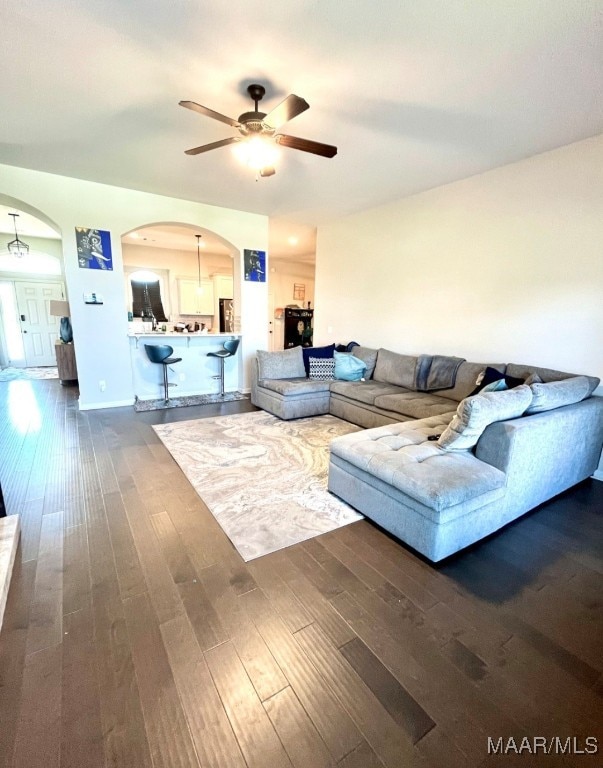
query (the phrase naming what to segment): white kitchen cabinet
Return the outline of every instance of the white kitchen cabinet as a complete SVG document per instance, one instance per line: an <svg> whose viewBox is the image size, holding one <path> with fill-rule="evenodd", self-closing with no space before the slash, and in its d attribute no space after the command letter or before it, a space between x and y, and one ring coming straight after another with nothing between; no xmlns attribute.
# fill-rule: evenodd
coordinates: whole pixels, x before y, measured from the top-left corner
<svg viewBox="0 0 603 768"><path fill-rule="evenodd" d="M201 280L200 284L202 289L202 293L198 292L199 284L197 280L191 279L178 279L179 311L180 315L214 315L214 289L213 282L209 280Z"/></svg>
<svg viewBox="0 0 603 768"><path fill-rule="evenodd" d="M232 276L224 275L214 275L213 279L214 281L214 294L216 301L220 298L234 298L233 293L233 280Z"/></svg>

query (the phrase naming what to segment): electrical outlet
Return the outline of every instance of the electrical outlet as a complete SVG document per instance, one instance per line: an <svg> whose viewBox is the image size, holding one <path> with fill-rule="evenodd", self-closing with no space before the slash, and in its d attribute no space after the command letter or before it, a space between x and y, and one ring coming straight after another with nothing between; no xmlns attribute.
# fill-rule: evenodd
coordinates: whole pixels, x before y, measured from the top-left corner
<svg viewBox="0 0 603 768"><path fill-rule="evenodd" d="M106 381L104 380L99 380L99 389L102 393L103 392L106 390Z"/></svg>

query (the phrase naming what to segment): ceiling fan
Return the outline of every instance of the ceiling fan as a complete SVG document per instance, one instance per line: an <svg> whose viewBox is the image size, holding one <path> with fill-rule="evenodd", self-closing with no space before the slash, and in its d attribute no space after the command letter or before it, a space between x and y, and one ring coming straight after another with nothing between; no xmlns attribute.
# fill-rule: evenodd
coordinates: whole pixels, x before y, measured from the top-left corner
<svg viewBox="0 0 603 768"><path fill-rule="evenodd" d="M258 105L265 94L265 88L259 84L250 84L246 89L255 104L255 111L245 112L236 119L231 118L192 101L179 101L180 105L187 108L236 128L241 136L235 136L184 151L189 155L196 155L228 145L235 145L241 143L245 162L257 170L260 176L271 176L276 172L273 166L275 151L274 144L330 158L337 154L337 147L276 132L280 127L309 108L309 104L302 98L293 94L288 96L268 114L258 111Z"/></svg>

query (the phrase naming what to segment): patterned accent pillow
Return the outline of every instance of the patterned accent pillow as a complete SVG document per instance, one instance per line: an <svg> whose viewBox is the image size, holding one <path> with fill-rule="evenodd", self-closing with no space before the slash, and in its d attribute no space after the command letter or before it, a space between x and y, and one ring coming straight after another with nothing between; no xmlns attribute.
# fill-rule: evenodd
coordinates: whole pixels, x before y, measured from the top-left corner
<svg viewBox="0 0 603 768"><path fill-rule="evenodd" d="M309 361L310 357L319 358L333 358L335 347L334 342L333 344L321 347L306 347L302 348L302 351L306 376L309 376Z"/></svg>
<svg viewBox="0 0 603 768"><path fill-rule="evenodd" d="M319 358L309 357L309 379L318 380L330 380L334 379L335 360L332 358Z"/></svg>

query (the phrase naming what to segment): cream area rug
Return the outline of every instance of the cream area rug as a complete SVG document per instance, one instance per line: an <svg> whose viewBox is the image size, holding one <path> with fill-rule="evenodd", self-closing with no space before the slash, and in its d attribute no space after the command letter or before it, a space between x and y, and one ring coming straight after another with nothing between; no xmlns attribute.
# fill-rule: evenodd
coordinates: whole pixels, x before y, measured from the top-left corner
<svg viewBox="0 0 603 768"><path fill-rule="evenodd" d="M0 370L0 381L26 380L39 379L58 379L58 370L56 366L40 367L20 368L8 367Z"/></svg>
<svg viewBox="0 0 603 768"><path fill-rule="evenodd" d="M358 431L358 427L330 415L287 421L283 421L263 411L159 425L152 427L243 558L248 561L359 520L362 516L327 490L328 445L334 437Z"/></svg>

